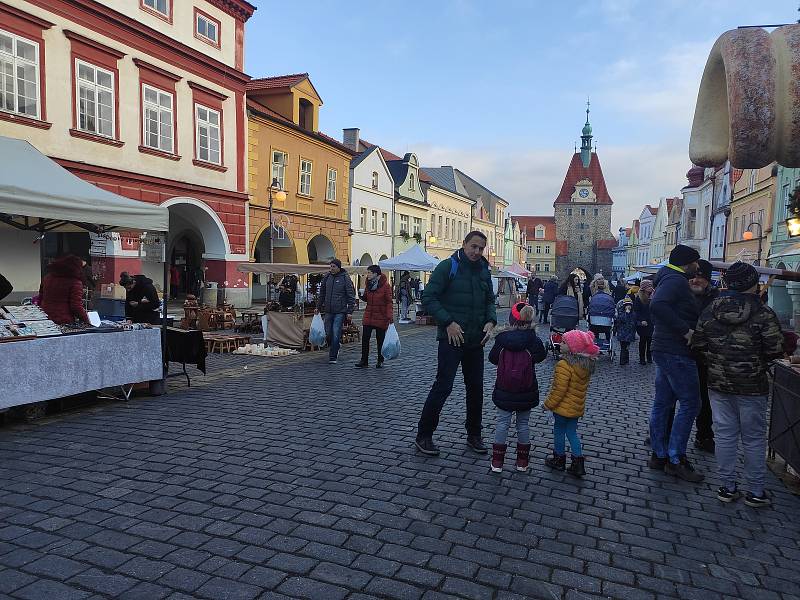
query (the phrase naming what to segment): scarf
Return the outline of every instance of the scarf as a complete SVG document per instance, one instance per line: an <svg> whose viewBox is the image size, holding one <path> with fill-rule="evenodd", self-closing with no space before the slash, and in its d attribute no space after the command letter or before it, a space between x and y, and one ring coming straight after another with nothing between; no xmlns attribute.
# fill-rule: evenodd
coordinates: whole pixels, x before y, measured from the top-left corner
<svg viewBox="0 0 800 600"><path fill-rule="evenodd" d="M370 291L376 291L379 286L380 282L380 276L378 276L368 281L368 287Z"/></svg>

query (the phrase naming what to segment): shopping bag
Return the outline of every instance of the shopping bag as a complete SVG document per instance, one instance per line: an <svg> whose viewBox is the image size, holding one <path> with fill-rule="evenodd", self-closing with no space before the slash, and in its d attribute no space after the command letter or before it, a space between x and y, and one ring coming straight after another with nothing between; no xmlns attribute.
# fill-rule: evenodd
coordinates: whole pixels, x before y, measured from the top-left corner
<svg viewBox="0 0 800 600"><path fill-rule="evenodd" d="M382 349L382 354L385 359L390 360L399 357L401 353L400 339L395 326L392 322L387 329Z"/></svg>
<svg viewBox="0 0 800 600"><path fill-rule="evenodd" d="M320 314L315 314L312 320L309 335L309 341L311 345L318 346L322 346L325 344L326 338L324 322Z"/></svg>

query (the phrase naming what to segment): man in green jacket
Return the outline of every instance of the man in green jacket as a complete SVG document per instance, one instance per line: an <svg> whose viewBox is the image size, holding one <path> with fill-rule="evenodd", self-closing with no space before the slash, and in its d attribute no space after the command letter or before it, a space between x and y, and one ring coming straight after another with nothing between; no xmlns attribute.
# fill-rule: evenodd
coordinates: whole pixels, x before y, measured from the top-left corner
<svg viewBox="0 0 800 600"><path fill-rule="evenodd" d="M436 319L438 326L438 362L436 378L427 398L420 418L415 446L422 453L433 456L438 455L440 450L433 444L432 436L438 424L441 411L452 390L459 363L462 369L466 391L466 415L467 446L482 455L488 451L481 438L484 358L483 347L496 323L495 300L488 261L482 256L488 240L480 231L472 231L465 237L462 248L437 266L424 290L422 304L427 313Z"/></svg>

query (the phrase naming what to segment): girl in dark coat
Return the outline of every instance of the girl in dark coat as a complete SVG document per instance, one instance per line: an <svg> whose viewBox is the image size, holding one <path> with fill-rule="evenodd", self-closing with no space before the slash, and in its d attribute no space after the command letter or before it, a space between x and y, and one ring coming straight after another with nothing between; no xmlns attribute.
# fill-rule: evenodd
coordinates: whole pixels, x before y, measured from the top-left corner
<svg viewBox="0 0 800 600"><path fill-rule="evenodd" d="M652 363L651 343L654 329L652 318L650 314L650 302L654 289L652 281L646 279L641 282L638 293L633 298L633 311L636 317L636 331L639 337L639 361L641 365L650 364Z"/></svg>
<svg viewBox="0 0 800 600"><path fill-rule="evenodd" d="M627 296L622 302L615 320L614 328L616 337L620 344L621 349L620 358L620 366L626 366L629 362L629 346L636 338L636 315L634 314L633 303Z"/></svg>
<svg viewBox="0 0 800 600"><path fill-rule="evenodd" d="M544 360L547 353L541 340L537 335L533 326L534 310L530 305L523 302L513 305L509 319L509 327L494 330L495 343L489 355L489 362L499 366L497 378L492 398L497 408L498 418L491 463L491 469L495 472L501 472L507 446L506 442L512 414L516 413L517 438L517 447L516 470L527 471L529 463L530 441L529 424L530 410L539 403L539 391L534 365ZM510 366L519 367L516 356L519 352L527 354L526 360L530 360L530 381L525 383L526 389L510 389L517 387L519 382L503 380L506 374L518 375L518 371L512 371ZM501 356L503 361L510 361L501 365Z"/></svg>
<svg viewBox="0 0 800 600"><path fill-rule="evenodd" d="M376 336L378 360L375 367L382 368L384 360L382 353L382 347L389 324L393 323L393 315L392 294L386 276L382 274L380 267L376 265L372 265L367 268L367 281L361 299L365 301L366 305L363 318L362 351L361 360L355 366L359 368L364 368L368 366L369 346L372 332L375 331Z"/></svg>
<svg viewBox="0 0 800 600"><path fill-rule="evenodd" d="M48 272L42 283L40 298L40 307L55 324L68 324L77 321L89 324L89 318L83 306L83 269L84 263L79 257L72 255L67 255L53 261L48 268Z"/></svg>

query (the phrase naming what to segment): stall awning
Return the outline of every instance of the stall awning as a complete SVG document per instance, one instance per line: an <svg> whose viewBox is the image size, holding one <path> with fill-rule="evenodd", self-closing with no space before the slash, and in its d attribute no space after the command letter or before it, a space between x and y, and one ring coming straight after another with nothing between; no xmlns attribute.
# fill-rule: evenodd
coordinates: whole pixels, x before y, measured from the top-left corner
<svg viewBox="0 0 800 600"><path fill-rule="evenodd" d="M416 244L404 252L394 257L380 261L379 264L382 269L393 271L433 271L442 260L427 253L419 244Z"/></svg>
<svg viewBox="0 0 800 600"><path fill-rule="evenodd" d="M126 198L104 190L77 177L40 152L26 141L0 136L0 221L19 228L41 231L87 230L91 231L126 230L162 232L169 230L169 209Z"/></svg>
<svg viewBox="0 0 800 600"><path fill-rule="evenodd" d="M292 274L296 275L315 274L321 274L328 273L330 269L329 264L304 264L282 263L241 263L236 267L239 272L262 274ZM341 267L350 274L365 274L368 267L345 265Z"/></svg>

